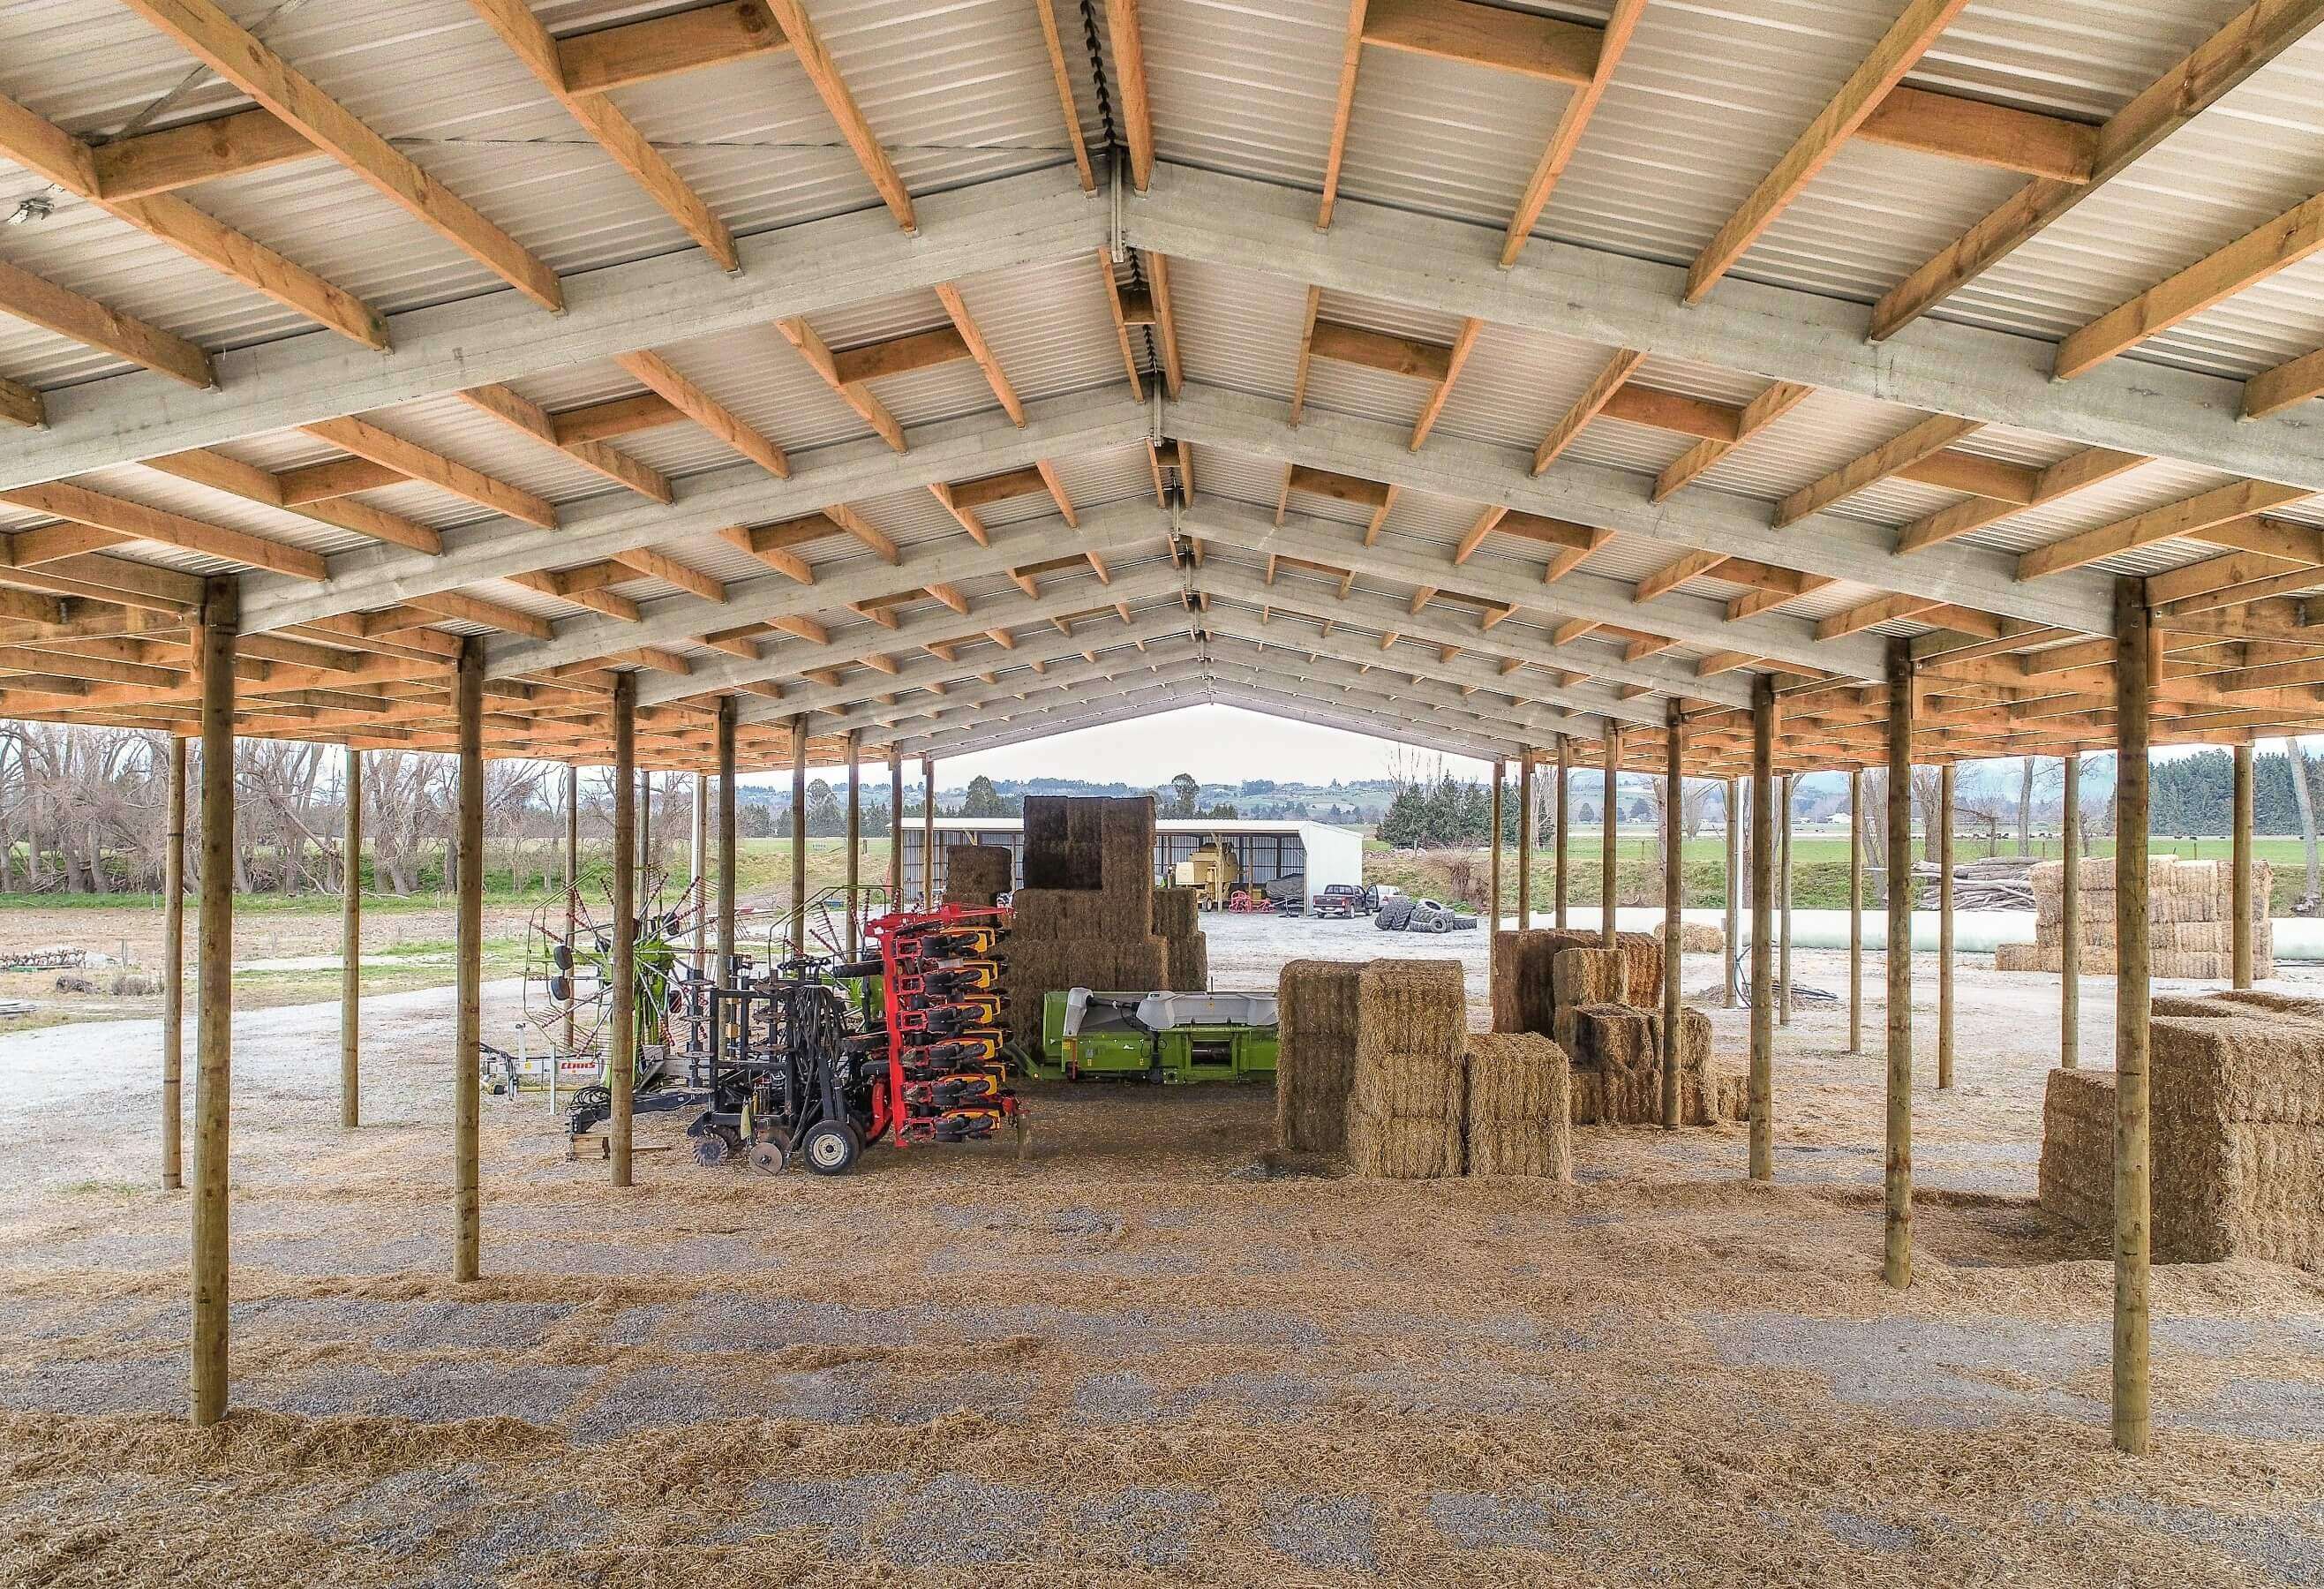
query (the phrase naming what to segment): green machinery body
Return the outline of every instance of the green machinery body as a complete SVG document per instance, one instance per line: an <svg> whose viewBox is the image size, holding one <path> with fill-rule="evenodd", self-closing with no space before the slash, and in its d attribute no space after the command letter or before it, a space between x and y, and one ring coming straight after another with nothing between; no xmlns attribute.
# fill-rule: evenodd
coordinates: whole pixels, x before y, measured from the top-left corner
<svg viewBox="0 0 2324 1589"><path fill-rule="evenodd" d="M1142 1080L1167 1085L1209 1082L1274 1081L1279 1041L1275 997L1267 993L1109 993L1074 989L1052 991L1045 998L1041 1053L1030 1060L1031 1074L1044 1078Z"/></svg>

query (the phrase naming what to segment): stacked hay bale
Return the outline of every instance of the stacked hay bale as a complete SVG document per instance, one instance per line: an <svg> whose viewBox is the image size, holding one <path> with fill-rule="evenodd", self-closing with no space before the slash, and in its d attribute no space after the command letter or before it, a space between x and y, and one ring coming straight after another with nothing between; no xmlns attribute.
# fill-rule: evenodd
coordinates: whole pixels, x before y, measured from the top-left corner
<svg viewBox="0 0 2324 1589"><path fill-rule="evenodd" d="M1166 943L1167 975L1163 986L1176 992L1207 992L1210 982L1206 937L1199 928L1199 892L1194 888L1155 887L1152 897L1151 930Z"/></svg>
<svg viewBox="0 0 2324 1589"><path fill-rule="evenodd" d="M1360 964L1295 959L1283 966L1277 987L1278 1037L1277 1139L1278 1146L1287 1151L1337 1154L1346 1149L1348 1109L1356 1057Z"/></svg>
<svg viewBox="0 0 2324 1589"><path fill-rule="evenodd" d="M2231 862L2182 861L2165 856L2150 861L2149 879L2152 975L2196 980L2223 980L2232 975L2233 883ZM2061 972L2063 962L2063 864L2044 862L2033 867L2036 939L2034 945L2001 945L1997 951L1997 970ZM2081 970L2088 975L2113 975L2116 965L2116 870L2110 858L2091 858L2079 868L2081 900ZM2268 910L2273 868L2256 861L2252 873L2254 975L2263 979L2273 975L2273 929Z"/></svg>
<svg viewBox="0 0 2324 1589"><path fill-rule="evenodd" d="M1014 880L1014 857L1007 846L971 845L947 846L945 852L945 874L942 896L945 903L975 908L991 908L1000 894L1010 892Z"/></svg>
<svg viewBox="0 0 2324 1589"><path fill-rule="evenodd" d="M1017 890L1004 983L1010 1037L1020 1043L1038 1044L1047 993L1078 986L1110 992L1147 992L1168 987L1168 945L1154 933L1153 800L1148 798L1028 797L1025 802L1024 888Z"/></svg>
<svg viewBox="0 0 2324 1589"><path fill-rule="evenodd" d="M2240 1256L2324 1270L2324 1003L2233 993L2209 998L2156 1001L2150 1056L2153 1252L2161 1261L2212 1262ZM2098 1228L2111 1228L2116 1077L2112 1073L2058 1069L2049 1076L2039 1181L2041 1206L2065 1219Z"/></svg>
<svg viewBox="0 0 2324 1589"><path fill-rule="evenodd" d="M1683 954L1724 954L1726 947L1725 933L1721 926L1708 922L1689 922L1682 920L1680 927L1680 946ZM1653 934L1659 939L1667 941L1666 923L1657 923Z"/></svg>
<svg viewBox="0 0 2324 1589"><path fill-rule="evenodd" d="M1493 947L1494 1032L1532 1032L1551 1038L1570 1061L1572 1120L1575 1124L1659 1124L1664 943L1655 933L1622 933L1609 950L1597 932L1536 930L1497 932ZM1683 1009L1679 1040L1682 1121L1692 1125L1746 1117L1748 1093L1741 1075L1714 1070L1711 1063L1711 1026L1705 1013Z"/></svg>
<svg viewBox="0 0 2324 1589"><path fill-rule="evenodd" d="M1523 1176L1569 1181L1572 1178L1571 1068L1565 1053L1555 1044L1536 1034L1474 1034L1467 1039L1465 1131L1466 1174Z"/></svg>
<svg viewBox="0 0 2324 1589"><path fill-rule="evenodd" d="M1466 1006L1462 970L1456 961L1377 960L1364 965L1358 979L1356 1049L1347 1123L1347 1151L1357 1173L1378 1178L1432 1178L1460 1176L1465 1165L1466 1058Z"/></svg>

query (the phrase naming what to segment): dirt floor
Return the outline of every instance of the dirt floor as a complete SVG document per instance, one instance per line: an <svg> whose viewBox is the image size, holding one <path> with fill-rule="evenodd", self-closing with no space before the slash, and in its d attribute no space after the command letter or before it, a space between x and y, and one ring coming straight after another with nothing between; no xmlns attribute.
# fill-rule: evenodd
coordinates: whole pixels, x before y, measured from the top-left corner
<svg viewBox="0 0 2324 1589"><path fill-rule="evenodd" d="M450 1000L440 989L369 1001L364 1128L338 1129L334 1008L253 1011L235 1026L234 1414L201 1435L183 1426L188 1200L156 1188L155 1029L143 1021L0 1037L0 1584L2324 1584L2324 1278L2252 1262L2157 1271L2155 1455L2131 1461L2107 1448L2107 1246L2044 1218L2030 1201L2057 984L1967 963L1960 971L1960 1085L1917 1092L1917 1278L1904 1296L1880 1287L1881 1062L1845 1049L1846 1009L1804 1005L1778 1043L1776 1184L1746 1184L1742 1129L1579 1132L1579 1181L1390 1184L1269 1173L1272 1098L1257 1091L1034 1087L1032 1148L879 1149L837 1181L694 1164L672 1114L641 1120L637 1187L612 1190L603 1163L570 1162L540 1098L485 1103L484 1282L448 1281ZM1354 923L1213 922L1218 985L1263 985L1286 954L1459 953L1481 996L1481 935L1404 940ZM1736 1065L1744 1012L1716 1008L1717 962L1687 963ZM2089 980L2085 1063L2107 1064L2111 986ZM1799 979L1837 989L1845 956L1807 954ZM513 1018L515 984L493 984L487 1031ZM1933 1029L1934 962L1922 958L1920 1026Z"/></svg>

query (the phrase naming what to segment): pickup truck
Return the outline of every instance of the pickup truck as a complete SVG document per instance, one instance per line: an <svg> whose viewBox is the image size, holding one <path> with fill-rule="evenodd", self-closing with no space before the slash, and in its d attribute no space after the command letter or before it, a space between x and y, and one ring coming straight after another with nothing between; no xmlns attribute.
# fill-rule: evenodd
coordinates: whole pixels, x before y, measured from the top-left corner
<svg viewBox="0 0 2324 1589"><path fill-rule="evenodd" d="M1311 897L1312 913L1320 918L1351 919L1367 910L1362 889L1348 884L1331 884Z"/></svg>

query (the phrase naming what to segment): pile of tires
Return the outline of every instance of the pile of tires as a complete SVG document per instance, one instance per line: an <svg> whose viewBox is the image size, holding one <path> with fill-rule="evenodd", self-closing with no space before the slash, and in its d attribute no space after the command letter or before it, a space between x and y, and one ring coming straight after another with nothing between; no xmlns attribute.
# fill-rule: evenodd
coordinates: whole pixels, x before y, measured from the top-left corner
<svg viewBox="0 0 2324 1589"><path fill-rule="evenodd" d="M1377 929L1384 931L1406 930L1417 902L1412 896L1397 895L1382 901L1374 920Z"/></svg>

